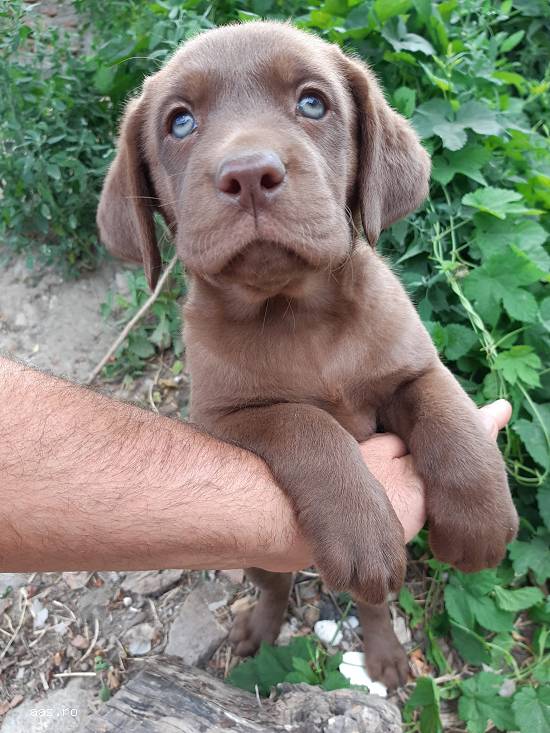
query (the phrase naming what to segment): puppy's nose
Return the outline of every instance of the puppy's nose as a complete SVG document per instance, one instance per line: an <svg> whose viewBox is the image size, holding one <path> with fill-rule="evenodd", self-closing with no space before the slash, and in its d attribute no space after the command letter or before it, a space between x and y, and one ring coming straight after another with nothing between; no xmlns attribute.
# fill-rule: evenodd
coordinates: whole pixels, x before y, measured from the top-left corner
<svg viewBox="0 0 550 733"><path fill-rule="evenodd" d="M274 151L258 151L227 157L221 162L216 175L216 183L218 190L230 197L236 202L244 206L260 206L269 202L279 191L286 175L285 165Z"/></svg>

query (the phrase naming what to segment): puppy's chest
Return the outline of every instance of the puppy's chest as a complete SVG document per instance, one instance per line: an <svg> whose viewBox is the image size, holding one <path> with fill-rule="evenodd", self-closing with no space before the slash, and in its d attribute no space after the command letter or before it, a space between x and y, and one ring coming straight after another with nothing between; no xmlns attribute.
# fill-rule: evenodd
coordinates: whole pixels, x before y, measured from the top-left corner
<svg viewBox="0 0 550 733"><path fill-rule="evenodd" d="M299 333L280 339L270 334L259 335L255 333L249 340L243 332L228 341L224 338L224 348L216 341L197 343L189 339L188 358L191 371L193 412L200 414L205 407L210 411L217 408L221 411L257 404L266 404L279 401L308 403L325 409L358 439L364 439L374 432L376 426L375 407L378 397L370 387L370 377L375 371L375 358L365 346L359 346L351 335L329 332L320 334Z"/></svg>

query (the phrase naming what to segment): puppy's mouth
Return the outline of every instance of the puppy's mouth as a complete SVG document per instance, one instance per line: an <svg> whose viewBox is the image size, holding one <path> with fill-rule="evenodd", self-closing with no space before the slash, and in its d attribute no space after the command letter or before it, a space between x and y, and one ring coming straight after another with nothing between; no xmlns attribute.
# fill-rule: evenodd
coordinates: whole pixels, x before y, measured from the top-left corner
<svg viewBox="0 0 550 733"><path fill-rule="evenodd" d="M258 294L274 295L282 292L287 288L301 280L312 267L304 258L290 249L272 240L253 240L227 263L218 275L223 279L235 282Z"/></svg>

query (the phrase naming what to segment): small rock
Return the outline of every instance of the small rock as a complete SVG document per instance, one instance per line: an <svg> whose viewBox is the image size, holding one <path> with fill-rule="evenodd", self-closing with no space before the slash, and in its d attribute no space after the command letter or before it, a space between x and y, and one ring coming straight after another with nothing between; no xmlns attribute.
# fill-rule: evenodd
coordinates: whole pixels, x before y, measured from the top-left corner
<svg viewBox="0 0 550 733"><path fill-rule="evenodd" d="M336 622L332 620L319 620L314 626L314 631L320 640L327 645L336 646L342 641L343 635Z"/></svg>
<svg viewBox="0 0 550 733"><path fill-rule="evenodd" d="M89 641L85 637L80 634L76 634L70 641L70 642L75 648L83 650L87 649L89 645Z"/></svg>
<svg viewBox="0 0 550 733"><path fill-rule="evenodd" d="M0 597L10 595L10 588L11 592L25 585L30 575L23 573L2 573L0 576Z"/></svg>
<svg viewBox="0 0 550 733"><path fill-rule="evenodd" d="M44 607L38 598L33 598L30 609L33 617L33 628L38 629L43 628L47 619L49 614L48 609Z"/></svg>
<svg viewBox="0 0 550 733"><path fill-rule="evenodd" d="M96 618L105 618L107 607L111 599L111 589L106 585L101 587L89 589L78 598L78 606L80 614L84 620Z"/></svg>
<svg viewBox="0 0 550 733"><path fill-rule="evenodd" d="M412 635L410 630L404 618L399 614L392 609L392 623L395 634L397 638L402 645L408 645L412 640Z"/></svg>
<svg viewBox="0 0 550 733"><path fill-rule="evenodd" d="M169 632L168 643L165 650L166 654L179 656L190 666L206 663L214 652L227 636L227 630L218 622L213 613L209 609L209 605L226 599L225 589L217 582L207 582L192 590L178 610Z"/></svg>
<svg viewBox="0 0 550 733"><path fill-rule="evenodd" d="M129 629L124 638L124 642L131 656L142 656L146 654L151 650L153 640L156 635L156 630L150 623L142 623Z"/></svg>
<svg viewBox="0 0 550 733"><path fill-rule="evenodd" d="M318 607L314 606L308 606L305 610L303 614L303 620L308 626L312 627L319 621L320 617L320 611Z"/></svg>
<svg viewBox="0 0 550 733"><path fill-rule="evenodd" d="M172 570L154 571L141 571L128 573L121 586L124 591L144 595L159 595L165 592L179 581L183 574L183 570L171 569Z"/></svg>
<svg viewBox="0 0 550 733"><path fill-rule="evenodd" d="M295 637L299 629L298 621L292 616L289 621L283 623L280 630L276 643L277 645L281 646L285 646L291 643L292 639Z"/></svg>
<svg viewBox="0 0 550 733"><path fill-rule="evenodd" d="M61 575L63 579L70 589L79 589L85 587L90 577L91 573L86 571L87 572L65 572Z"/></svg>
<svg viewBox="0 0 550 733"><path fill-rule="evenodd" d="M358 628L360 624L359 619L355 616L349 616L343 623L344 626L350 629L354 630Z"/></svg>
<svg viewBox="0 0 550 733"><path fill-rule="evenodd" d="M131 606L132 604L132 598L129 596L125 596L122 600L123 605L127 608Z"/></svg>
<svg viewBox="0 0 550 733"><path fill-rule="evenodd" d="M340 615L338 611L330 600L322 600L319 605L320 615L320 620L336 620L340 618Z"/></svg>

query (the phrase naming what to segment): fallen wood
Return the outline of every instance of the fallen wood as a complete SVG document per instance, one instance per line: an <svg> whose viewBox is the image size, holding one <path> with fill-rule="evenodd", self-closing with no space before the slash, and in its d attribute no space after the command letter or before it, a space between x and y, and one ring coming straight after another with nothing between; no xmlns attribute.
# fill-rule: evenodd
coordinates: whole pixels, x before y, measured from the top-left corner
<svg viewBox="0 0 550 733"><path fill-rule="evenodd" d="M87 721L83 733L228 733L254 733L259 731L266 733L402 733L400 714L396 706L384 699L356 690L339 690L327 692L307 685L281 685L277 697L269 700L261 700L248 693L228 685L204 671L183 665L173 657L161 657L144 662L139 671L132 673L119 692L98 713Z"/></svg>

